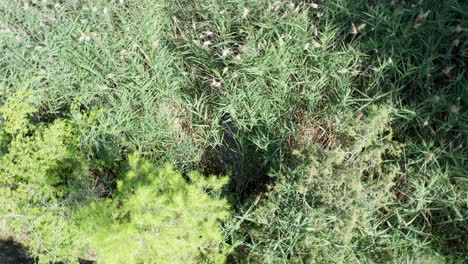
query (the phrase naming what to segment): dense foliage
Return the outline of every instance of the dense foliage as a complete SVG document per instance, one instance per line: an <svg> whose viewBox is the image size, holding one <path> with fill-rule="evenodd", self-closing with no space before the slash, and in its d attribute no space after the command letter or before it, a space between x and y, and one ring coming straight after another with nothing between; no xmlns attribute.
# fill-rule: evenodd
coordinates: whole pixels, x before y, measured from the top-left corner
<svg viewBox="0 0 468 264"><path fill-rule="evenodd" d="M11 239L23 244L38 263L74 263L86 261L104 263L463 263L468 260L468 88L468 38L467 1L408 0L404 1L352 0L317 1L249 0L68 0L0 0L0 206L0 239Z"/></svg>
<svg viewBox="0 0 468 264"><path fill-rule="evenodd" d="M190 184L178 173L168 166L157 170L146 160L140 158L136 155L131 155L129 159L129 170L123 179L118 181L116 193L113 199L94 203L82 213L81 218L85 220L83 231L84 237L89 237L91 246L99 257L102 263L222 263L225 257L218 220L224 220L228 215L226 200L214 199L206 193L207 188L212 192L216 192L227 183L227 178L218 178L213 176L205 179L198 173L193 172L188 176Z"/></svg>

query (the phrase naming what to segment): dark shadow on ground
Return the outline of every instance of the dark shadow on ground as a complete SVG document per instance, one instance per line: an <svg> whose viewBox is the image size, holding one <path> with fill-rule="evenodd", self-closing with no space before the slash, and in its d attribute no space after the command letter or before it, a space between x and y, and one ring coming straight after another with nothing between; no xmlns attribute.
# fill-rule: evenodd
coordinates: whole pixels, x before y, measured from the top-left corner
<svg viewBox="0 0 468 264"><path fill-rule="evenodd" d="M0 263L3 264L30 264L34 263L34 261L32 257L28 254L26 248L20 244L15 242L16 241L8 240L0 240Z"/></svg>

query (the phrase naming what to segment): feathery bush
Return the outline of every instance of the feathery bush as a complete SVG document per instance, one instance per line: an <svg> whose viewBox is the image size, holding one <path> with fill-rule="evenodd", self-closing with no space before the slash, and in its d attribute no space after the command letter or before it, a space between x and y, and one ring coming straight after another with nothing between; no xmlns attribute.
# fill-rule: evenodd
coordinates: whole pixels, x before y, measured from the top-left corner
<svg viewBox="0 0 468 264"><path fill-rule="evenodd" d="M33 114L38 110L29 103L30 91L26 89L20 89L14 96L10 96L0 108L0 112L3 122L0 127L2 137L0 157L0 213L1 225L7 230L6 235L11 235L26 245L34 256L38 257L39 263L45 263L62 261L75 258L76 252L78 231L73 220L69 219L72 209L83 197L85 186L83 179L86 170L81 156L77 151L78 138L71 123L63 119L58 119L50 124L35 124L30 121Z"/></svg>
<svg viewBox="0 0 468 264"><path fill-rule="evenodd" d="M98 263L223 263L226 255L226 249L223 245L223 238L220 228L220 221L228 216L228 208L226 200L213 197L208 192L216 194L222 186L227 183L228 178L211 177L207 178L196 172L189 173L188 181L170 166L166 166L157 169L147 160L134 154L129 156L129 169L124 178L118 181L115 197L111 200L99 201L84 209L81 216L84 220L83 231L84 236L89 238L89 244L98 256Z"/></svg>

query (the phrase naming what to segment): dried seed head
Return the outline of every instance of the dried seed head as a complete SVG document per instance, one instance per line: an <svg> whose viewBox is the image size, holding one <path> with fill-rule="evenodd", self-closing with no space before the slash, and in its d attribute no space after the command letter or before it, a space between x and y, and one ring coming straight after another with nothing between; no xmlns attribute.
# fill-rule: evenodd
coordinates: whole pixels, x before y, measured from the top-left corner
<svg viewBox="0 0 468 264"><path fill-rule="evenodd" d="M221 82L220 82L215 79L213 79L211 85L216 88L220 88L221 86Z"/></svg>
<svg viewBox="0 0 468 264"><path fill-rule="evenodd" d="M231 50L228 48L224 48L222 51L222 57L226 57L231 54Z"/></svg>
<svg viewBox="0 0 468 264"><path fill-rule="evenodd" d="M200 41L198 40L193 40L193 41L196 46L201 47L202 46Z"/></svg>
<svg viewBox="0 0 468 264"><path fill-rule="evenodd" d="M78 40L78 41L83 42L83 41L87 41L91 40L91 37L83 33L81 33L81 35L79 39Z"/></svg>
<svg viewBox="0 0 468 264"><path fill-rule="evenodd" d="M416 19L417 22L425 22L428 16L431 11L432 10L429 10L425 12L421 11L417 18Z"/></svg>
<svg viewBox="0 0 468 264"><path fill-rule="evenodd" d="M203 42L203 47L208 48L212 43L212 42L208 40Z"/></svg>
<svg viewBox="0 0 468 264"><path fill-rule="evenodd" d="M451 70L455 67L453 66L447 66L447 67L442 70L442 71L445 75L450 76Z"/></svg>
<svg viewBox="0 0 468 264"><path fill-rule="evenodd" d="M245 8L243 9L243 13L242 17L245 18L249 15L250 11L250 8Z"/></svg>
<svg viewBox="0 0 468 264"><path fill-rule="evenodd" d="M321 46L317 41L313 40L312 39L312 44L314 48L320 48Z"/></svg>
<svg viewBox="0 0 468 264"><path fill-rule="evenodd" d="M357 27L357 31L359 31L363 30L366 26L366 24L364 23L362 24L361 24Z"/></svg>
<svg viewBox="0 0 468 264"><path fill-rule="evenodd" d="M456 105L452 105L450 108L450 112L455 113L453 114L458 114L460 110L460 107Z"/></svg>
<svg viewBox="0 0 468 264"><path fill-rule="evenodd" d="M358 31L354 24L352 22L352 25L351 34L355 35L359 32Z"/></svg>
<svg viewBox="0 0 468 264"><path fill-rule="evenodd" d="M351 72L352 75L355 76L359 75L361 72L359 69L353 69Z"/></svg>

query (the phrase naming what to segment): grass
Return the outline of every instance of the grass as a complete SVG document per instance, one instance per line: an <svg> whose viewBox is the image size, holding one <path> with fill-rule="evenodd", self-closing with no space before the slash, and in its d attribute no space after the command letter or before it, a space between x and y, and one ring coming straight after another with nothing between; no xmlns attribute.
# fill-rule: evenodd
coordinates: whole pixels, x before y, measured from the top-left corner
<svg viewBox="0 0 468 264"><path fill-rule="evenodd" d="M33 103L39 110L34 118L36 122L50 123L59 118L67 118L79 128L81 151L93 158L107 161L109 168L99 176L115 182L116 166L131 152L138 151L158 165L170 163L185 172L195 169L207 174L231 175L231 184L226 191L233 209L231 219L223 223L225 242L235 248L228 261L235 263L462 263L467 259L468 93L467 69L468 3L464 1L374 1L370 0L336 1L201 0L83 1L0 1L0 79L3 102L27 82L34 93ZM368 212L365 219L357 220L343 213L350 205L335 200L337 196L354 205L357 199L352 193L355 186L345 181L328 196L319 194L322 189L306 180L314 167L313 161L326 162L332 153L353 154L352 147L362 134L352 132L365 125L375 105L385 106L390 115L388 125L391 129L373 139L376 150L388 143L386 137L402 149L397 155L384 152L353 167L358 175L353 183L362 181L363 192L379 184L366 178L370 173L383 178L389 171L371 172L365 167L378 161L400 168L392 178L389 189L377 191L366 198L367 203L357 203L353 210ZM89 124L83 116L94 112L97 124ZM343 227L355 221L360 222L348 231ZM337 166L331 173L338 176L343 168ZM334 185L321 176L316 182ZM341 240L347 233L352 234L350 240ZM384 193L385 199L374 198ZM342 208L330 206L331 201Z"/></svg>

